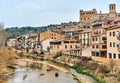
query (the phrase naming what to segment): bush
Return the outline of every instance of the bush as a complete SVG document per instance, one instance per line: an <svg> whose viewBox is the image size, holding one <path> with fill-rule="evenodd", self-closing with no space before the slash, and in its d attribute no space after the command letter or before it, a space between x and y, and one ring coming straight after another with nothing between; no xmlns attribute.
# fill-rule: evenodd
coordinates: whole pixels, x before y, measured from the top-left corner
<svg viewBox="0 0 120 83"><path fill-rule="evenodd" d="M8 67L10 65L15 64L16 55L15 52L14 52L11 50L6 48L2 48L1 50L0 48L0 71L1 73L3 69Z"/></svg>
<svg viewBox="0 0 120 83"><path fill-rule="evenodd" d="M102 74L109 73L110 72L107 66L105 65L101 65L103 64L99 65L98 65L97 69L98 73L104 73Z"/></svg>

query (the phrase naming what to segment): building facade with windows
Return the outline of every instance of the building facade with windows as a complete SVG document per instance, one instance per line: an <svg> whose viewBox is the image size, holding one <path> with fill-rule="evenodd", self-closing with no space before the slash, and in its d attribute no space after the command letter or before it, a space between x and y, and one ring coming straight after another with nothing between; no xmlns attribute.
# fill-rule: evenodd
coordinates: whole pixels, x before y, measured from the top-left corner
<svg viewBox="0 0 120 83"><path fill-rule="evenodd" d="M107 56L106 57L107 53L107 39L106 30L102 28L102 25L99 25L94 27L93 25L92 36L91 35L92 43L92 56L97 57L102 57L106 58Z"/></svg>
<svg viewBox="0 0 120 83"><path fill-rule="evenodd" d="M78 33L78 38L80 45L84 48L85 47L89 47L87 46L91 45L91 33L92 29L86 29Z"/></svg>
<svg viewBox="0 0 120 83"><path fill-rule="evenodd" d="M116 26L109 28L107 31L107 41L108 39L107 44L107 58L110 59L114 59L115 60L120 59L120 26Z"/></svg>
<svg viewBox="0 0 120 83"><path fill-rule="evenodd" d="M72 38L68 39L63 39L55 40L50 42L50 52L51 54L55 54L61 52L65 52L76 48L80 45L78 41Z"/></svg>
<svg viewBox="0 0 120 83"><path fill-rule="evenodd" d="M48 29L45 31L40 33L39 36L39 41L43 41L47 39L55 39L53 40L64 38L65 36L64 35L49 29Z"/></svg>

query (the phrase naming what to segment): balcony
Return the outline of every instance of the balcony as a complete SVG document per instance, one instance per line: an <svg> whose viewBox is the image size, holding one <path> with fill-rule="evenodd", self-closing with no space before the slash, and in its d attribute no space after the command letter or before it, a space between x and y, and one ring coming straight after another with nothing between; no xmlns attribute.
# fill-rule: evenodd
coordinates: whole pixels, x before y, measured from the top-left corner
<svg viewBox="0 0 120 83"><path fill-rule="evenodd" d="M105 44L101 44L100 46L100 50L103 51L107 51L107 45Z"/></svg>

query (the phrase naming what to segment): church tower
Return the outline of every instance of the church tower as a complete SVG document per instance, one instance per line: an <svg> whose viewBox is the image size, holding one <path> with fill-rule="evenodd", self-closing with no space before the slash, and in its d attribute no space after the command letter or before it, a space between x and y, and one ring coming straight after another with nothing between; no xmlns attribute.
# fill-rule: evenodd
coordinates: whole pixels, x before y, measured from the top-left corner
<svg viewBox="0 0 120 83"><path fill-rule="evenodd" d="M117 17L116 10L116 4L109 4L109 19L113 20Z"/></svg>
<svg viewBox="0 0 120 83"><path fill-rule="evenodd" d="M109 4L109 13L116 13L116 4Z"/></svg>

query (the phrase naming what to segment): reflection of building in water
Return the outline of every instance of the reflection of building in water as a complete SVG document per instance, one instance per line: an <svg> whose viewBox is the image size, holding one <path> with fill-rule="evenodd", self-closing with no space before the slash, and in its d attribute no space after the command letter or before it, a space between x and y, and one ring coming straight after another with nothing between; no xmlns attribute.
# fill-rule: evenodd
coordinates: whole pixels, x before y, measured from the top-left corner
<svg viewBox="0 0 120 83"><path fill-rule="evenodd" d="M109 4L109 13L102 13L100 10L100 13L97 13L97 10L95 9L88 11L86 11L80 10L80 23L84 24L87 23L93 22L97 20L104 20L111 19L115 19L119 17L120 17L120 13L116 13L116 4Z"/></svg>

